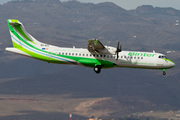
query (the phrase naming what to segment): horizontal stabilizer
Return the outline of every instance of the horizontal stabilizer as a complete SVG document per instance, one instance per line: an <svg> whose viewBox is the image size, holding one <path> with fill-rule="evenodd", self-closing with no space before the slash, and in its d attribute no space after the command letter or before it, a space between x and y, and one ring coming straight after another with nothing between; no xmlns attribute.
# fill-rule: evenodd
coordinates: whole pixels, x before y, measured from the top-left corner
<svg viewBox="0 0 180 120"><path fill-rule="evenodd" d="M16 48L10 47L8 47L4 49L6 50L6 51L18 54L26 56L30 56L29 57L31 56L26 53Z"/></svg>

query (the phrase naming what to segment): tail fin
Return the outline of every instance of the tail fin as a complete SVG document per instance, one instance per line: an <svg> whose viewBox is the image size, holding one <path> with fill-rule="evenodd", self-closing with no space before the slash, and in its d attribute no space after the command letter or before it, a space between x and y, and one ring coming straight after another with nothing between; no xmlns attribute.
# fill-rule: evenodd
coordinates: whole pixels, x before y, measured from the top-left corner
<svg viewBox="0 0 180 120"><path fill-rule="evenodd" d="M36 54L32 51L35 49L41 48L40 47L42 43L38 41L28 33L26 31L23 25L20 21L13 19L8 19L7 21L8 25L11 38L12 39L13 47L8 47L4 50L11 52L27 56L33 57L33 55Z"/></svg>
<svg viewBox="0 0 180 120"><path fill-rule="evenodd" d="M14 48L18 48L23 47L22 43L27 43L32 45L34 45L32 46L37 45L41 43L38 41L28 33L26 31L23 25L20 21L13 19L8 19L7 21L11 37L13 45Z"/></svg>

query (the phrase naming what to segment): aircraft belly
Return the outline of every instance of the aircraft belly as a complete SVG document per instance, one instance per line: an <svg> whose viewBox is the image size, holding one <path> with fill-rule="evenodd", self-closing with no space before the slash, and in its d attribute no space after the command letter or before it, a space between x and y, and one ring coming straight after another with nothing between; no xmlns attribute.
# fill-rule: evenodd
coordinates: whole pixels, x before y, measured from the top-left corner
<svg viewBox="0 0 180 120"><path fill-rule="evenodd" d="M79 60L78 61L78 62L85 66L90 67L94 67L96 63L97 64L100 64L97 60L93 59L81 59Z"/></svg>
<svg viewBox="0 0 180 120"><path fill-rule="evenodd" d="M78 62L83 65L87 67L95 67L97 65L102 65L102 68L111 68L116 66L117 65L112 62L107 61L103 60L93 59L87 59L89 58L85 59L81 58L83 59L79 59Z"/></svg>

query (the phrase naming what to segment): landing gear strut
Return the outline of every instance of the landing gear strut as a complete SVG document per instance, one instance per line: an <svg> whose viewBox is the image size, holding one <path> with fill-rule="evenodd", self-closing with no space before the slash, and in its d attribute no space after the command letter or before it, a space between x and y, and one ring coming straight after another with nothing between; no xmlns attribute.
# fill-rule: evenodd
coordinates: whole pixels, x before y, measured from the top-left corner
<svg viewBox="0 0 180 120"><path fill-rule="evenodd" d="M101 71L102 66L101 65L96 65L98 66L95 66L94 70L98 75Z"/></svg>

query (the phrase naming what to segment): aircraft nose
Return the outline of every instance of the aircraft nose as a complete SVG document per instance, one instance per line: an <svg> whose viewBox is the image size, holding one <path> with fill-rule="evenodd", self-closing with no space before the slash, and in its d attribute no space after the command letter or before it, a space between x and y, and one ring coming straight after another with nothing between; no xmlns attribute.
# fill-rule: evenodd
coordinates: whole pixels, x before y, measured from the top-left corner
<svg viewBox="0 0 180 120"><path fill-rule="evenodd" d="M170 66L173 67L175 66L175 63L171 61L170 62Z"/></svg>
<svg viewBox="0 0 180 120"><path fill-rule="evenodd" d="M172 67L176 66L175 65L175 63L172 63Z"/></svg>

